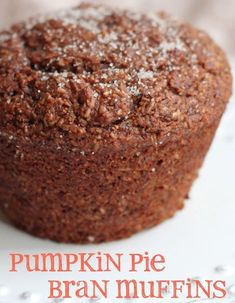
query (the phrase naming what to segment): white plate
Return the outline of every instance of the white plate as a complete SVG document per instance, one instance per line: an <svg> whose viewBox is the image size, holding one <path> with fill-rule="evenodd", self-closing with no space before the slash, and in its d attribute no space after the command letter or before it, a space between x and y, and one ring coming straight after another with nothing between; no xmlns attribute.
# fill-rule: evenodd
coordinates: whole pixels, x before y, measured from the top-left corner
<svg viewBox="0 0 235 303"><path fill-rule="evenodd" d="M136 235L130 239L99 245L88 245L84 246L74 245L62 245L38 239L17 230L0 218L0 302L53 302L47 299L48 293L48 279L60 279L75 280L106 278L111 279L134 277L127 273L118 274L112 273L107 275L93 274L79 274L75 272L66 274L27 273L23 270L18 273L9 273L10 260L9 253L18 253L65 252L69 253L76 252L102 252L115 253L119 252L127 254L147 251L151 254L162 253L167 259L167 268L164 274L149 273L145 274L141 271L135 274L135 279L155 280L160 278L175 279L186 279L192 277L199 276L204 278L225 279L229 287L235 282L235 158L235 98L230 103L211 149L198 179L194 185L188 201L184 210L178 212L176 216L157 227ZM217 302L235 302L235 297L231 297ZM215 270L218 265L225 265L225 269ZM164 303L175 301L165 299ZM73 303L78 302L72 299Z"/></svg>

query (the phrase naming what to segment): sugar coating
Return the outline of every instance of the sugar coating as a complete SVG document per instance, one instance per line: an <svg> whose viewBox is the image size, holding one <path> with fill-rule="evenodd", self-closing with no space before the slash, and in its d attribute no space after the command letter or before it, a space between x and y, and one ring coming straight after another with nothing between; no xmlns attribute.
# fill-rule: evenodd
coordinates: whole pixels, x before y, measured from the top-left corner
<svg viewBox="0 0 235 303"><path fill-rule="evenodd" d="M90 126L103 128L108 127L119 129L143 128L157 131L170 123L187 120L189 112L192 117L191 123L197 123L197 119L204 109L204 105L210 101L196 91L199 84L203 91L210 90L216 74L229 73L224 68L224 56L205 34L163 13L152 13L145 15L128 11L114 10L105 6L82 4L76 8L63 10L43 16L39 16L28 21L14 26L10 30L0 33L0 90L3 112L10 113L2 117L3 121L13 120L17 122L18 127L27 131L32 131L31 125L43 124L44 128L52 127L63 131L84 134ZM190 100L185 102L185 97Z"/></svg>

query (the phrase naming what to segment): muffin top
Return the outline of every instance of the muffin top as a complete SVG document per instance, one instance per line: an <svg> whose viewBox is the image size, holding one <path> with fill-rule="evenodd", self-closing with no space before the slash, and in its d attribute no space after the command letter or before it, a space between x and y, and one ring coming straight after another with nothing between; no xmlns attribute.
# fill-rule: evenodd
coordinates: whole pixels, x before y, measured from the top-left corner
<svg viewBox="0 0 235 303"><path fill-rule="evenodd" d="M48 134L53 133L73 134L80 137L92 133L133 134L151 133L160 136L168 136L172 132L181 132L208 126L220 117L231 92L231 76L229 67L223 52L205 33L170 17L164 13L153 13L145 15L128 11L119 10L97 5L82 4L75 8L61 11L45 16L39 16L13 26L9 30L0 32L0 130L29 136L40 133Z"/></svg>

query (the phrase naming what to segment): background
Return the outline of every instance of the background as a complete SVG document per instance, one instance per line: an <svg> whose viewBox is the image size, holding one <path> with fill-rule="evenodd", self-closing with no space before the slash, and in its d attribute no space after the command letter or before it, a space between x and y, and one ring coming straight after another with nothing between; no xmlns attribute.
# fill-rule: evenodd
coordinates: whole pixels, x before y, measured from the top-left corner
<svg viewBox="0 0 235 303"><path fill-rule="evenodd" d="M166 10L172 14L181 17L202 28L207 30L211 35L227 52L231 56L235 56L235 41L234 37L235 29L235 0L118 0L86 0L89 2L101 2L111 5L145 11L159 10ZM27 17L36 13L49 11L58 8L79 4L79 0L0 0L0 28L6 27L14 21L22 20Z"/></svg>
<svg viewBox="0 0 235 303"><path fill-rule="evenodd" d="M235 243L234 239L235 231L235 157L235 97L233 96L219 129L211 149L198 179L193 188L185 208L172 219L167 221L155 228L136 235L130 239L95 246L63 245L34 238L14 228L0 215L0 302L7 303L38 302L42 303L53 302L68 302L66 301L47 301L48 289L47 279L78 279L77 272L69 275L29 274L24 271L14 275L9 272L9 254L13 252L27 253L58 252L64 253L93 252L97 251L113 253L143 252L145 251L162 253L166 257L168 267L164 276L158 276L159 279L181 279L197 277L203 280L208 279L225 279L228 287L228 297L224 300L211 300L210 303L235 303ZM99 0L87 0L91 2L101 2L111 5L143 11L165 10L207 31L228 54L235 76L235 34L235 0ZM0 0L0 28L6 28L13 22L23 20L32 15L78 4L80 0ZM134 278L152 280L156 279L155 275L145 275L140 271ZM123 278L111 274L110 276L99 276L105 279ZM173 301L166 298L163 303L173 303ZM79 277L85 280L92 277L86 276ZM133 278L125 273L125 278ZM180 300L180 303L185 303L189 301ZM69 302L74 303L75 299ZM141 303L145 303L142 299Z"/></svg>

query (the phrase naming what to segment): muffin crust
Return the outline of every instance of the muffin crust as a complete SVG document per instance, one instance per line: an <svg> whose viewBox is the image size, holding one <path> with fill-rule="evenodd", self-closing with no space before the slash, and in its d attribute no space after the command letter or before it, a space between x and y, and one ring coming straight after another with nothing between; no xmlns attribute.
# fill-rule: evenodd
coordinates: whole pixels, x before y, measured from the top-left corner
<svg viewBox="0 0 235 303"><path fill-rule="evenodd" d="M113 10L107 7L83 4L78 7L46 16L40 16L14 26L9 30L0 33L0 142L1 148L0 171L0 206L14 224L36 235L64 242L102 242L129 236L135 232L154 225L173 215L177 209L181 208L206 154L231 93L231 72L223 51L203 32L170 17L164 13L144 15L127 11Z"/></svg>

